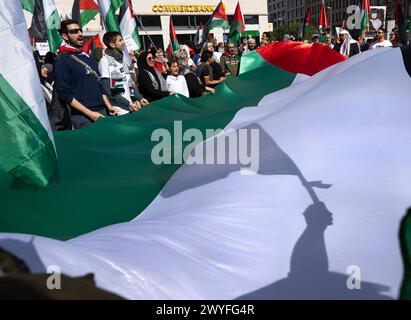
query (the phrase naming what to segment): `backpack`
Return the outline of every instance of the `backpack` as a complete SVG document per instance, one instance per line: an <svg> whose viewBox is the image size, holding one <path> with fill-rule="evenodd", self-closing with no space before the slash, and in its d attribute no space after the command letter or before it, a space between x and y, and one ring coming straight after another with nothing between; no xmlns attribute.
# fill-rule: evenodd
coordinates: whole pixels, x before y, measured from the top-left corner
<svg viewBox="0 0 411 320"><path fill-rule="evenodd" d="M54 86L53 89L51 102L48 105L48 116L52 131L72 130L71 113L71 107L59 97L56 86Z"/></svg>

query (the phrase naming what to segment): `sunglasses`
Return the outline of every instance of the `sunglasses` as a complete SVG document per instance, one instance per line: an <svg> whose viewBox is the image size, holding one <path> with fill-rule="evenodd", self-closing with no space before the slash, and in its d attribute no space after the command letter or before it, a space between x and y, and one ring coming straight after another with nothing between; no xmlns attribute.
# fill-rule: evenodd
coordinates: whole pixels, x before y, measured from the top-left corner
<svg viewBox="0 0 411 320"><path fill-rule="evenodd" d="M68 30L68 34L74 34L72 35L77 34L80 32L82 33L83 32L82 28L78 28L76 29L72 29Z"/></svg>
<svg viewBox="0 0 411 320"><path fill-rule="evenodd" d="M147 60L153 60L154 58L150 56L151 57L147 57Z"/></svg>

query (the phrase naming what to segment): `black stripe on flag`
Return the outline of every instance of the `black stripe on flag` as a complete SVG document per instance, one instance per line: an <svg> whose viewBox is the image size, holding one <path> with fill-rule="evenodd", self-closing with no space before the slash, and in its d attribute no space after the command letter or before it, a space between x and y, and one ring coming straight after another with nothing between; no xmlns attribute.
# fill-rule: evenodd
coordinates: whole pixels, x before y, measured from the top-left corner
<svg viewBox="0 0 411 320"><path fill-rule="evenodd" d="M127 1L123 1L125 2L121 5L118 18L119 24L123 19L124 17L127 12L127 10L129 7L129 2Z"/></svg>

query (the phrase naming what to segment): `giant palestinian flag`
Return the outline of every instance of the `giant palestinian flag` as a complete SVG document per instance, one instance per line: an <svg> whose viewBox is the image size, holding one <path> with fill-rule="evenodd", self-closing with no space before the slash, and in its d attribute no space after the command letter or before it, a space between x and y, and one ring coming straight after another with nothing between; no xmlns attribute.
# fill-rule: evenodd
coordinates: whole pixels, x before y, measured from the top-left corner
<svg viewBox="0 0 411 320"><path fill-rule="evenodd" d="M7 44L0 47L0 57L9 57L0 64L0 170L6 175L9 182L15 185L19 184L19 179L35 187L46 186L56 167L56 157L51 129L49 124L44 97L43 97L23 14L22 7L19 1L2 1L0 5L0 41ZM0 202L4 202L4 197Z"/></svg>
<svg viewBox="0 0 411 320"><path fill-rule="evenodd" d="M0 231L30 233L60 239L69 239L111 224L128 221L132 219L146 208L162 189L170 177L181 166L172 164L156 165L151 158L152 149L158 143L151 140L152 132L159 127L174 131L174 121L183 121L183 128L197 128L203 131L214 128L224 128L240 108L255 105L268 93L284 88L306 75L310 76L331 65L343 60L341 55L320 45L316 46L291 42L273 44L267 49L258 51L249 58L242 60L240 78L231 77L219 87L215 95L207 95L198 99L187 99L181 96L168 98L151 104L137 113L124 117L103 119L89 127L78 131L68 132L55 132L56 147L59 153L58 174L47 188L34 191L23 186L18 188L10 187L11 178L0 170L0 191L9 202L0 201ZM92 198L99 199L98 201L88 201Z"/></svg>
<svg viewBox="0 0 411 320"><path fill-rule="evenodd" d="M0 188L7 201L0 203L0 227L3 232L31 233L38 236L9 233L1 234L0 246L22 258L36 272L44 272L47 266L56 265L72 277L94 272L98 286L128 298L143 299L274 299L292 298L363 299L389 299L398 297L403 273L399 239L400 221L409 205L411 151L405 147L411 138L409 123L410 76L404 65L405 56L411 53L391 48L370 51L347 60L326 46L280 41L253 52L243 60L239 78L229 78L217 88L216 94L194 99L177 96L158 101L129 116L104 119L80 131L56 133L56 144L59 151L59 175L47 189L33 191L21 185L13 186L8 176L0 172ZM257 148L258 160L247 163L238 152L239 161L229 161L232 152L223 143L223 163L200 162L215 152L215 140L234 140L242 135L251 140L258 136L257 143L245 143L246 148ZM368 92L379 84L374 65L380 68L388 79L387 97L375 101L368 99ZM160 144L171 159L164 158L164 165L153 165L152 154ZM187 153L185 147L207 136L207 129L226 129L196 146ZM325 92L335 92L335 98L319 102L317 98ZM403 236L408 234L409 220L404 220L401 231ZM409 247L408 237L401 237L404 253ZM362 290L355 290L359 280ZM169 131L175 139L165 137Z"/></svg>

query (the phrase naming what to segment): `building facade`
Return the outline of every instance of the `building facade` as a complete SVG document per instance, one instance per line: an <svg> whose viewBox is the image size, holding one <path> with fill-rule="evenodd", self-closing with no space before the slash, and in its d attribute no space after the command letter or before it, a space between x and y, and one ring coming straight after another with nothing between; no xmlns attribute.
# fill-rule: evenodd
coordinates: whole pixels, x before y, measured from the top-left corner
<svg viewBox="0 0 411 320"><path fill-rule="evenodd" d="M274 28L296 21L297 22L301 22L305 15L305 4L306 0L268 0L268 7L269 21L273 23Z"/></svg>
<svg viewBox="0 0 411 320"><path fill-rule="evenodd" d="M273 27L275 28L295 21L299 23L303 21L307 7L311 7L311 25L318 26L321 6L321 0L267 0L269 21L273 23ZM360 0L324 0L327 14L331 27L340 27L346 20L350 13L347 13L349 7L363 2ZM370 0L371 6L387 6L387 14L386 18L388 21L395 19L394 13L395 11L395 0ZM410 0L399 0L405 15L407 17L410 10Z"/></svg>
<svg viewBox="0 0 411 320"><path fill-rule="evenodd" d="M168 48L169 40L169 31L170 17L172 17L178 39L180 43L189 40L193 40L197 30L201 23L205 23L219 2L219 0L132 0L133 7L137 20L139 32L145 47L153 43L158 47ZM268 21L267 0L243 0L241 4L246 26L246 32L256 35L266 31L272 31L272 25ZM73 0L55 0L57 8L62 19L70 18L72 9ZM100 16L96 16L97 17L83 28L87 36L102 31L102 22ZM225 0L226 12L230 23L233 17L237 0ZM217 41L223 41L228 30L216 29L212 31ZM32 17L27 15L28 23Z"/></svg>

